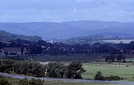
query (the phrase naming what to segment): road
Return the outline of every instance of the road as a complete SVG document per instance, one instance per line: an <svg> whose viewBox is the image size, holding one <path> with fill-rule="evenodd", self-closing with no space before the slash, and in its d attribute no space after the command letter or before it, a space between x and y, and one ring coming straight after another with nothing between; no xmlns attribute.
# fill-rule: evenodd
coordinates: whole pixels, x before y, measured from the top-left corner
<svg viewBox="0 0 134 85"><path fill-rule="evenodd" d="M77 79L71 79L57 78L52 78L40 77L40 78L29 76L22 75L12 74L4 73L0 72L0 75L6 77L14 78L18 79L22 79L27 78L29 80L33 78L36 79L40 79L46 81L56 81L69 82L74 82L81 83L79 82L84 83L91 83L104 84L120 84L123 85L121 84L128 85L134 85L134 82L128 82L114 81L105 81L95 80L91 80Z"/></svg>

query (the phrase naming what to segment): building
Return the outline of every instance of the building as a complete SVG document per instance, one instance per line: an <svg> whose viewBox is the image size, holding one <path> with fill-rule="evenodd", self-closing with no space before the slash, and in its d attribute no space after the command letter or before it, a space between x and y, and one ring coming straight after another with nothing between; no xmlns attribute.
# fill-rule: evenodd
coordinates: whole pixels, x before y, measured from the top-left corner
<svg viewBox="0 0 134 85"><path fill-rule="evenodd" d="M15 47L4 47L3 49L4 53L8 55L8 54L12 54L17 55L29 53L28 52L26 49L27 48Z"/></svg>

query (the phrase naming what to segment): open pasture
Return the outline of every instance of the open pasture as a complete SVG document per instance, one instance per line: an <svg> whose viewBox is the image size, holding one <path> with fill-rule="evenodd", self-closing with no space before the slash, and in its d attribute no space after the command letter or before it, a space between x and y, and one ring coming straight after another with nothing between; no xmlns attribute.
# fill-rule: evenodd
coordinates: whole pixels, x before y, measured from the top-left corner
<svg viewBox="0 0 134 85"><path fill-rule="evenodd" d="M88 79L93 79L95 75L98 71L101 71L103 76L117 75L118 76L125 78L125 81L134 81L134 77L133 79L134 75L134 67L132 63L114 63L110 64L106 63L100 63L96 64L84 63L83 66L85 70L86 68L86 72L82 74L82 77Z"/></svg>

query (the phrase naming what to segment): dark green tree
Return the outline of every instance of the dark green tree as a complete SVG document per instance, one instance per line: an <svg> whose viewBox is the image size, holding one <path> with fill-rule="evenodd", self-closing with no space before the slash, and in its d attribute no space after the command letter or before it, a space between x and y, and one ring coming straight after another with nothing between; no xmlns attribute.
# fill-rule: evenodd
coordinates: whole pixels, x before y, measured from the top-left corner
<svg viewBox="0 0 134 85"><path fill-rule="evenodd" d="M98 71L94 78L96 80L105 80L105 78L100 71Z"/></svg>
<svg viewBox="0 0 134 85"><path fill-rule="evenodd" d="M79 61L74 61L72 62L68 65L68 67L66 72L66 76L67 78L78 79L82 79L81 74L82 73L87 71L82 67L84 65Z"/></svg>
<svg viewBox="0 0 134 85"><path fill-rule="evenodd" d="M123 57L122 53L121 55L120 53L117 57L117 62L121 62Z"/></svg>
<svg viewBox="0 0 134 85"><path fill-rule="evenodd" d="M46 66L40 64L36 64L38 65L34 66L33 71L34 76L39 77L44 77L45 76Z"/></svg>
<svg viewBox="0 0 134 85"><path fill-rule="evenodd" d="M49 63L47 66L47 76L50 77L64 78L66 70L67 69L64 63L59 62L55 62L53 63Z"/></svg>
<svg viewBox="0 0 134 85"><path fill-rule="evenodd" d="M33 60L26 60L22 61L17 61L17 62L13 64L13 68L15 73L28 75L33 76L39 77L43 77L46 69L46 67L38 62Z"/></svg>
<svg viewBox="0 0 134 85"><path fill-rule="evenodd" d="M15 60L7 59L2 59L4 60L0 60L0 70L1 72L5 72L10 73L12 70L13 72L13 65L16 61Z"/></svg>

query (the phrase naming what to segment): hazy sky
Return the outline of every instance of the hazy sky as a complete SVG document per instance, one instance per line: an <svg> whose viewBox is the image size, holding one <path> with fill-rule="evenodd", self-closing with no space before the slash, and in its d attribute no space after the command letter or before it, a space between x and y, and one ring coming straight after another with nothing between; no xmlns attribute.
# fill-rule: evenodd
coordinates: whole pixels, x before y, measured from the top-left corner
<svg viewBox="0 0 134 85"><path fill-rule="evenodd" d="M130 22L134 22L134 0L0 0L0 22L41 22L45 21L52 22L73 21L82 20L94 20L111 21Z"/></svg>

